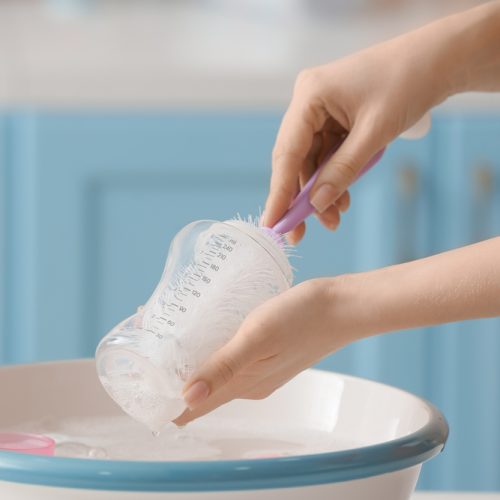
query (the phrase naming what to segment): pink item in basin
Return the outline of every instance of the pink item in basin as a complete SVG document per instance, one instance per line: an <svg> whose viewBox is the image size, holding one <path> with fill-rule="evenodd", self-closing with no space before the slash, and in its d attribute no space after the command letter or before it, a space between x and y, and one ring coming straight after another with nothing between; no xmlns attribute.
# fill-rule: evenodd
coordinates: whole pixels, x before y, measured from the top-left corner
<svg viewBox="0 0 500 500"><path fill-rule="evenodd" d="M8 451L12 451L20 453L53 456L56 442L52 438L42 435L28 433L8 432L0 432L0 450Z"/></svg>

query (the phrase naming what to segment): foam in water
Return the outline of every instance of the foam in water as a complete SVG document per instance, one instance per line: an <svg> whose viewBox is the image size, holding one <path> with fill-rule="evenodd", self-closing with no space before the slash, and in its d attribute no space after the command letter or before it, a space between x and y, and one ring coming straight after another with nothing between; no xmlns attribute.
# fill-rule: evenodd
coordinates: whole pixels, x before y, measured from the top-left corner
<svg viewBox="0 0 500 500"><path fill-rule="evenodd" d="M301 428L287 428L285 424L279 428L261 425L257 429L249 422L207 417L182 428L171 425L155 438L147 428L124 415L101 417L73 417L60 420L46 419L30 422L24 422L5 430L12 431L32 432L51 436L56 442L55 455L61 457L96 459L173 461L251 459L291 456L325 452L356 447L355 443L340 439L327 432Z"/></svg>

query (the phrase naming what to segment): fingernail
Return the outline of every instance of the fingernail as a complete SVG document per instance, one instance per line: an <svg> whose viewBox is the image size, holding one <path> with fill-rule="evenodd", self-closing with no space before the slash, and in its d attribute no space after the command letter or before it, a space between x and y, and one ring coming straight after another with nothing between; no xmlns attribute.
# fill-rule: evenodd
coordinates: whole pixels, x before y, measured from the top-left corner
<svg viewBox="0 0 500 500"><path fill-rule="evenodd" d="M336 196L336 190L329 184L325 184L319 187L319 188L310 199L310 203L314 206L315 210L320 213L324 212L334 201Z"/></svg>
<svg viewBox="0 0 500 500"><path fill-rule="evenodd" d="M203 381L196 381L184 394L184 400L186 404L191 410L200 404L208 397L209 393L209 387L207 383Z"/></svg>
<svg viewBox="0 0 500 500"><path fill-rule="evenodd" d="M339 222L335 221L330 221L326 223L327 226L330 230L335 231L337 228L339 224Z"/></svg>

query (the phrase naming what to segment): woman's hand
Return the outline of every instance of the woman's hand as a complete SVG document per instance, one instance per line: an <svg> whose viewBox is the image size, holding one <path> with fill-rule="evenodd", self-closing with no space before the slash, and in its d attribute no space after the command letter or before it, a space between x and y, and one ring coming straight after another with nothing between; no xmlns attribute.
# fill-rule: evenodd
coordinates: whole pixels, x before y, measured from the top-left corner
<svg viewBox="0 0 500 500"><path fill-rule="evenodd" d="M338 321L333 321L333 312L341 307L340 303L335 306L335 279L323 279L305 282L294 287L257 308L245 319L234 338L208 360L195 376L194 383L188 384L185 399L191 410L183 414L175 423L182 425L235 398L258 399L264 398L297 374L356 337L356 325L343 325Z"/></svg>
<svg viewBox="0 0 500 500"><path fill-rule="evenodd" d="M233 339L213 355L186 384L184 394L187 405L191 408L175 421L180 426L235 398L258 399L266 397L298 373L350 342L375 334L454 321L500 315L500 237L484 242L416 261L364 273L307 281L292 288L255 309L244 321Z"/></svg>
<svg viewBox="0 0 500 500"><path fill-rule="evenodd" d="M297 79L291 102L282 122L273 152L273 169L269 194L262 220L263 225L273 226L286 211L301 186L310 178L317 167L340 140L343 144L327 163L311 191L311 202L315 207L320 220L327 228L335 230L340 221L340 214L349 207L348 188L362 169L377 152L414 124L431 108L453 94L465 90L492 90L500 88L500 1L434 22L417 30L333 62L303 71ZM302 238L306 227L303 223L290 233L289 238L293 244Z"/></svg>
<svg viewBox="0 0 500 500"><path fill-rule="evenodd" d="M362 301L366 299L365 294L360 294L356 288L361 280L352 280L347 276L334 278L317 279L304 282L275 297L252 311L244 321L233 339L211 357L186 385L184 396L189 409L174 422L180 426L235 398L256 399L265 398L297 374L343 346L371 332L369 319L371 306L362 306Z"/></svg>

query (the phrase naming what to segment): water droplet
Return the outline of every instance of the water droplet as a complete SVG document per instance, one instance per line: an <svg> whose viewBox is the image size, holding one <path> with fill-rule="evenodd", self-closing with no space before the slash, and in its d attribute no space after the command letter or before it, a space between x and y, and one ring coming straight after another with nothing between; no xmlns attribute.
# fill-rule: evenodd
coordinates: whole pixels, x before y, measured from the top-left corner
<svg viewBox="0 0 500 500"><path fill-rule="evenodd" d="M160 431L157 431L153 430L152 433L152 435L156 438L160 435Z"/></svg>

